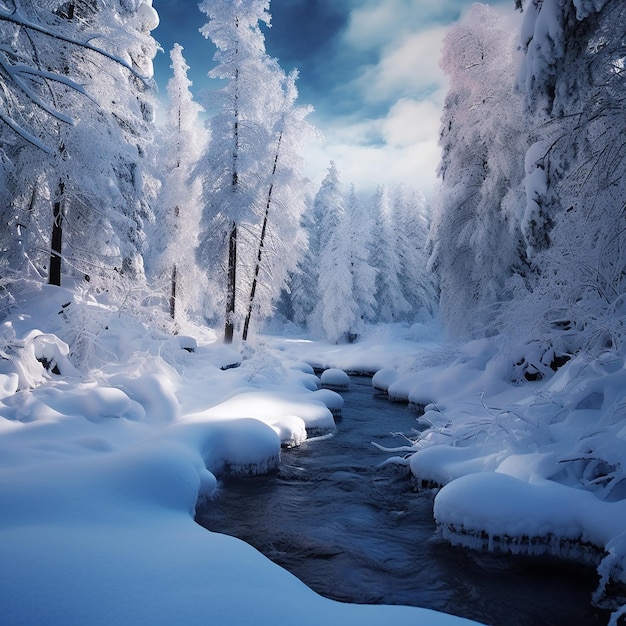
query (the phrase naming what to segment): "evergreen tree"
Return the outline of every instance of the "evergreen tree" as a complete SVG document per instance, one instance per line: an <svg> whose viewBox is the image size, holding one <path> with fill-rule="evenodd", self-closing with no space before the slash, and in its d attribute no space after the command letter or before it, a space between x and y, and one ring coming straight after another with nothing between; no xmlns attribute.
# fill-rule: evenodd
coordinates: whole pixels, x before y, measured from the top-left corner
<svg viewBox="0 0 626 626"><path fill-rule="evenodd" d="M172 319L178 318L192 308L199 311L206 282L205 273L197 268L195 257L201 209L200 198L200 180L192 174L207 143L206 134L198 119L203 108L194 101L190 89L192 84L187 76L188 66L185 61L182 46L176 43L170 53L173 75L167 86L169 104L162 142L159 148L162 184L158 204L159 212L150 249L159 256L155 261L157 276L168 284L169 313Z"/></svg>
<svg viewBox="0 0 626 626"><path fill-rule="evenodd" d="M618 0L587 2L546 0L525 3L525 16L522 32L523 60L519 83L529 127L533 129L532 144L526 153L525 204L522 217L522 229L530 258L539 273L535 284L520 287L518 302L507 309L506 331L522 333L511 321L515 317L534 320L523 329L527 339L540 328L546 340L541 363L534 364L541 374L548 373L554 354L561 356L581 349L590 350L622 349L624 345L624 295L626 291L626 256L623 245L623 234L626 227L626 152L623 139L626 123L623 113L625 101L623 82L626 51L623 29L626 6Z"/></svg>
<svg viewBox="0 0 626 626"><path fill-rule="evenodd" d="M123 193L130 179L131 192L138 202L144 202L138 170L140 130L145 131L149 115L145 102L125 89L129 81L147 90L147 79L138 75L151 65L149 58L141 67L124 54L139 42L157 51L148 29L156 24L156 12L146 3L131 8L121 4L102 5L96 1L59 3L52 6L30 7L1 22L4 29L15 27L14 19L28 18L26 24L19 24L14 37L16 49L29 62L30 88L23 93L22 119L19 148L6 155L14 164L10 184L13 190L10 222L20 225L20 246L28 258L27 264L41 274L48 273L49 283L61 284L61 259L66 273L93 278L114 270L123 271L125 259L136 257L139 252L133 242L137 236L130 227L128 211L131 193ZM126 109L131 117L140 118L142 126L121 121ZM105 48L94 46L94 32ZM51 250L49 261L38 250ZM133 134L133 145L128 141Z"/></svg>
<svg viewBox="0 0 626 626"><path fill-rule="evenodd" d="M430 266L438 276L441 288L440 309L452 335L465 336L484 334L495 313L495 305L501 300L507 280L525 264L518 213L523 174L520 157L524 150L526 133L514 87L515 70L510 27L494 11L485 5L475 4L459 24L451 28L446 35L441 65L450 78L450 89L445 102L440 140L442 159L439 168L441 186L434 199L434 220L432 228Z"/></svg>
<svg viewBox="0 0 626 626"><path fill-rule="evenodd" d="M410 307L410 314L404 319L408 321L429 319L437 309L438 299L438 290L436 277L428 266L428 239L431 227L431 221L429 207L422 193L411 188L399 186L393 192L393 213L400 270L402 293Z"/></svg>
<svg viewBox="0 0 626 626"><path fill-rule="evenodd" d="M314 214L319 217L319 258L317 274L317 303L309 319L309 328L334 343L354 340L362 330L364 316L372 313L375 273L367 263L369 251L365 249L363 232L355 222L359 217L359 206L354 187L348 196L343 193L336 164L332 163L314 200ZM359 293L360 286L357 280L362 280L363 293Z"/></svg>
<svg viewBox="0 0 626 626"><path fill-rule="evenodd" d="M362 206L357 195L355 186L352 185L346 200L345 220L343 227L346 231L344 237L345 245L348 250L348 257L353 289L353 298L357 306L358 314L349 331L350 338L356 339L362 333L365 321L374 321L376 302L376 270L370 263L371 250L373 233L372 224L368 210Z"/></svg>
<svg viewBox="0 0 626 626"><path fill-rule="evenodd" d="M215 58L218 64L208 75L228 81L226 86L214 93L213 105L220 111L211 119L211 143L202 164L204 183L204 208L198 261L225 279L224 296L224 339L226 343L232 342L236 323L244 314L237 302L242 283L250 285L253 279L254 257L258 249L258 234L251 232L249 225L257 224L266 202L276 145L275 123L284 104L284 75L277 63L266 54L263 35L258 23L270 21L268 0L236 0L226 3L217 3L206 0L199 7L210 19L201 32L217 46ZM219 259L219 265L215 267L214 259Z"/></svg>
<svg viewBox="0 0 626 626"><path fill-rule="evenodd" d="M304 162L301 156L302 147L316 133L306 119L312 108L307 106L296 106L297 92L296 86L297 72L293 71L283 79L283 107L278 113L274 128L275 148L272 154L271 169L267 184L264 209L257 238L257 250L242 337L245 342L247 338L253 311L259 321L269 317L280 294L286 287L290 272L295 268L306 244L306 235L301 224L302 216L306 209L308 180L303 175Z"/></svg>
<svg viewBox="0 0 626 626"><path fill-rule="evenodd" d="M411 306L403 294L403 286L402 261L399 238L401 227L394 222L394 208L386 186L380 186L371 200L375 234L372 247L372 265L377 269L375 294L376 308L376 320L387 323L400 321L406 319L411 310Z"/></svg>

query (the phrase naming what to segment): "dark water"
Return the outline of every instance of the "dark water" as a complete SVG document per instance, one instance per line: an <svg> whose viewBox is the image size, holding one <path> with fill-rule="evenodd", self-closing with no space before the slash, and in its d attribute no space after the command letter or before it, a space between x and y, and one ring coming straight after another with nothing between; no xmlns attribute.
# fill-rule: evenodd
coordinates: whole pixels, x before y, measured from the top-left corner
<svg viewBox="0 0 626 626"><path fill-rule="evenodd" d="M400 604L426 607L466 617L488 624L507 626L593 626L606 624L609 616L590 607L590 597L596 583L595 571L574 565L499 556L481 555L463 549L453 548L436 537L432 513L432 493L414 493L406 469L396 466L376 467L390 455L374 448L372 440L391 448L405 443L390 433L410 433L415 424L415 414L403 405L393 404L373 392L370 378L352 378L350 390L342 393L346 402L334 437L309 441L296 450L283 451L281 468L275 475L248 479L224 479L218 497L198 511L197 521L206 528L241 538L325 596L346 602Z"/></svg>

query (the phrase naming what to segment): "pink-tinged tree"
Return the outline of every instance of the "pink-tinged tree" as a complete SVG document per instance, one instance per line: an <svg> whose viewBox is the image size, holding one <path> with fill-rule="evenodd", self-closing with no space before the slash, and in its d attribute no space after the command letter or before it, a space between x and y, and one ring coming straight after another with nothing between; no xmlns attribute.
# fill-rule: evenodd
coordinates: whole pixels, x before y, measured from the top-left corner
<svg viewBox="0 0 626 626"><path fill-rule="evenodd" d="M492 320L504 293L507 280L515 273L523 270L525 263L518 211L522 195L523 162L526 134L520 99L514 90L516 69L515 44L510 27L495 11L484 5L474 4L464 18L449 30L445 39L441 65L450 80L450 90L445 100L440 139L442 158L439 167L440 187L433 200L433 221L430 243L430 266L437 275L441 289L440 310L451 334L464 337L484 334Z"/></svg>

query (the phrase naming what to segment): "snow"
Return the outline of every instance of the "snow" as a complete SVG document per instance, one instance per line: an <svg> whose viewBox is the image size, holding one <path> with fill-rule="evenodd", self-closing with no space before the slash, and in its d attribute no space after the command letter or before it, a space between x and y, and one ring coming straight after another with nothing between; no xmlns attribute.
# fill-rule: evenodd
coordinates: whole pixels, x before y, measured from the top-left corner
<svg viewBox="0 0 626 626"><path fill-rule="evenodd" d="M416 411L415 435L411 445L388 451L404 454L388 461L408 466L417 486L435 490L434 513L439 535L451 543L475 550L536 556L545 555L581 562L598 569L599 583L592 602L615 611L612 624L618 622L620 600L607 591L612 580L626 583L626 358L615 350L594 356L580 353L540 381L515 383L505 380L512 365L491 339L435 347L432 340L413 343L414 352L406 351L400 326L383 342L389 358L378 360L381 368L372 379L373 388L387 392L390 400L408 402ZM319 343L316 358L328 366L362 372L370 356L380 348L376 338L381 329L375 329L358 344L327 347ZM275 347L311 358L314 346L286 338Z"/></svg>
<svg viewBox="0 0 626 626"><path fill-rule="evenodd" d="M624 355L576 356L545 380L515 384L503 380L504 358L489 338L460 345L436 344L437 329L402 325L366 329L359 343L328 344L297 337L264 336L242 351L221 345L210 331L172 339L123 315L111 316L99 334L97 349L86 350L88 367L75 368L66 338L74 337L58 310L79 312L104 305L65 290L43 286L3 321L0 381L0 584L4 590L3 624L154 623L204 623L208 615L219 624L260 624L288 617L293 624L391 623L404 618L412 623L459 624L464 620L414 608L352 606L325 600L244 543L200 528L193 520L196 504L220 493L220 476L264 474L278 467L282 447L297 446L310 437L332 434L344 403L341 395L323 386L311 367L324 363L327 383L346 382L346 371L365 371L379 365L372 386L415 407L414 435L391 461L405 465L418 484L435 490L434 513L439 535L451 543L478 550L556 556L597 566L601 582L594 598L600 603L611 580L626 581L626 423L624 418L626 370Z"/></svg>
<svg viewBox="0 0 626 626"><path fill-rule="evenodd" d="M327 389L344 390L349 389L350 380L348 375L342 370L338 368L330 368L323 371L320 378L322 387Z"/></svg>
<svg viewBox="0 0 626 626"><path fill-rule="evenodd" d="M205 530L193 521L196 502L214 496L220 488L219 477L226 472L245 474L271 471L280 461L281 445L297 445L312 433L333 431L332 411L341 410L341 397L312 383L312 370L297 359L285 358L279 363L246 359L237 369L220 369L234 354L209 341L170 340L123 316L99 333L99 350L90 351L91 366L78 371L64 366L70 352L63 338L68 331L58 313L60 302L72 302L71 308L100 306L62 290L42 286L42 293L30 295L19 313L10 314L4 322L0 409L0 580L3 624L183 624L258 625L286 620L295 625L408 623L447 626L473 623L463 619L413 607L348 605L324 599L240 540ZM45 369L36 356L61 365L59 375ZM111 354L107 365L100 360L101 350Z"/></svg>

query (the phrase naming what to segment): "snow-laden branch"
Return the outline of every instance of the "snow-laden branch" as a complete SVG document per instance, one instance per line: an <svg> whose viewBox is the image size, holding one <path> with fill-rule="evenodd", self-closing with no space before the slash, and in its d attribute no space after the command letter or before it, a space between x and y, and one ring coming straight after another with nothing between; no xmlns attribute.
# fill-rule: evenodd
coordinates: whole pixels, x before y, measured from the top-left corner
<svg viewBox="0 0 626 626"><path fill-rule="evenodd" d="M113 54L98 46L92 44L91 40L95 38L94 34L86 39L79 39L65 35L51 28L34 23L21 15L17 9L10 11L0 7L0 21L6 21L23 27L29 30L35 31L57 40L65 42L83 49L89 50L113 61L128 70L142 80L146 80L146 77L141 76L127 61L117 55Z"/></svg>
<svg viewBox="0 0 626 626"><path fill-rule="evenodd" d="M83 85L60 73L41 69L38 62L30 63L25 59L21 58L15 49L2 44L0 48L0 80L4 87L14 88L22 92L29 102L33 104L55 120L70 125L74 123L72 116L63 112L53 103L46 100L37 90L36 86L51 83L62 85L79 94L92 100ZM98 36L92 34L81 38L64 34L52 26L36 23L22 14L17 3L11 9L0 5L0 21L12 24L28 33L38 33L47 37L93 53L109 60L127 70L135 77L145 84L148 78L140 74L130 62L91 42ZM33 133L18 122L7 108L0 109L0 121L6 124L10 129L27 142L48 154L53 153L52 149Z"/></svg>

